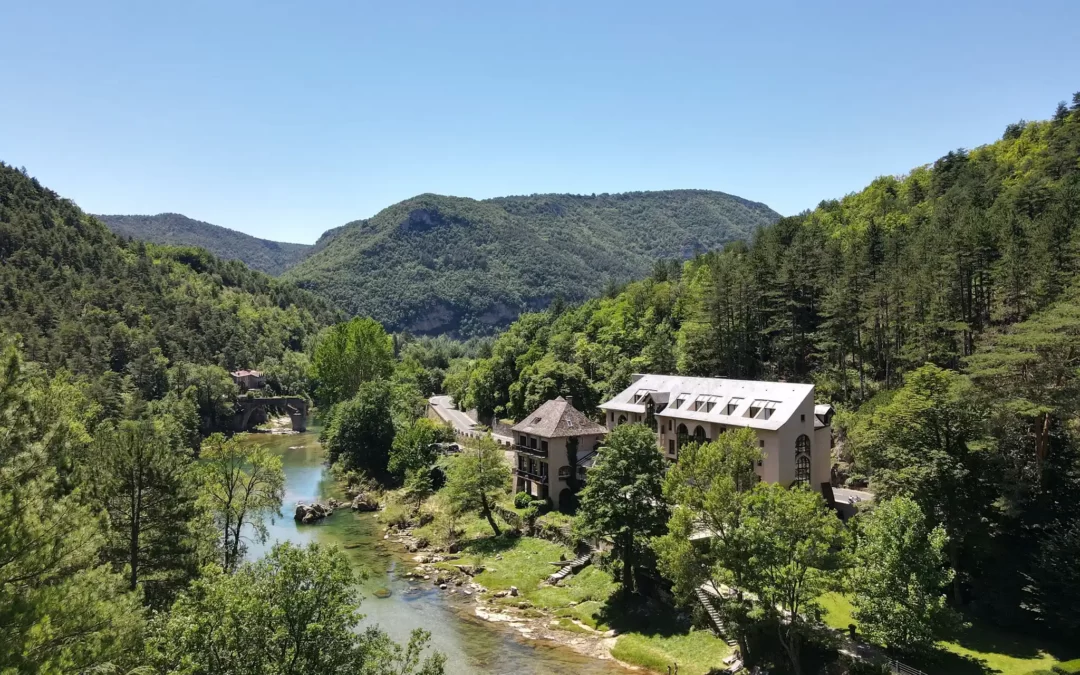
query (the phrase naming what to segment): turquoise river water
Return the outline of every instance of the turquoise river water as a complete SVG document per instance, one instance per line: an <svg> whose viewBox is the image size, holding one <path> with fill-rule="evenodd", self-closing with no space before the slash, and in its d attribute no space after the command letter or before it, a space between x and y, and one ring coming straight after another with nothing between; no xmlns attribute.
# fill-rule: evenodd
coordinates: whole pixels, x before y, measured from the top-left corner
<svg viewBox="0 0 1080 675"><path fill-rule="evenodd" d="M453 675L473 674L556 675L566 674L609 675L628 672L614 663L585 657L557 644L523 638L509 628L481 620L472 613L473 601L439 590L428 583L410 581L397 576L397 571L409 569L409 560L399 547L382 539L381 529L372 514L357 514L342 508L320 523L300 526L291 517L296 501L312 502L336 495L335 486L327 475L317 430L288 435L251 434L247 441L264 445L282 457L286 476L286 491L282 513L269 526L270 538L264 546L252 541L248 557L258 558L276 541L289 541L300 544L315 541L341 546L357 568L365 575L362 587L364 621L377 624L398 642L404 643L413 628L423 628L432 634L431 646L448 656L447 672ZM386 598L375 597L374 590L387 587L392 593Z"/></svg>

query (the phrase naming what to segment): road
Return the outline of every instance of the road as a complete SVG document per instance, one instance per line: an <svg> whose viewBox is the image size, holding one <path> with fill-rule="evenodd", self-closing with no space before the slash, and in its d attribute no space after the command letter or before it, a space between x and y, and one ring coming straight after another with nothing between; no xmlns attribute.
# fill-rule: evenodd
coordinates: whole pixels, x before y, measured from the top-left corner
<svg viewBox="0 0 1080 675"><path fill-rule="evenodd" d="M440 417L453 426L456 432L467 435L475 430L477 423L462 411L457 409L451 397L446 395L440 395L430 397L429 402Z"/></svg>

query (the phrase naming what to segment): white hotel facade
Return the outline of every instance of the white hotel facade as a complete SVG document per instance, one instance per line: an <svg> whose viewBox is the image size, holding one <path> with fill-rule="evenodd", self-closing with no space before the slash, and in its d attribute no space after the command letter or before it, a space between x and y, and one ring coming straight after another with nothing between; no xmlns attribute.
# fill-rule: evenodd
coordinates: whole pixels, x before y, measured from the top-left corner
<svg viewBox="0 0 1080 675"><path fill-rule="evenodd" d="M646 423L655 430L660 451L672 462L677 459L680 446L688 442L712 440L731 428L746 427L754 430L764 457L755 470L763 481L785 485L804 484L817 491L831 480L832 406L814 404L814 385L804 384L645 374L635 375L631 386L598 407L605 412L605 426L610 430L624 423Z"/></svg>

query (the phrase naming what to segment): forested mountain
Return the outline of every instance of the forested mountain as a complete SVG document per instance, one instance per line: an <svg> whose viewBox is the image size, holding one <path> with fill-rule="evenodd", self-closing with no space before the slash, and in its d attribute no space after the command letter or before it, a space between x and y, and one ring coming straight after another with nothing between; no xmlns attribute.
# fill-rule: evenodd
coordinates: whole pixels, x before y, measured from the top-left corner
<svg viewBox="0 0 1080 675"><path fill-rule="evenodd" d="M190 247L167 247L127 241L109 231L103 224L19 170L0 163L0 333L19 334L28 359L115 384L111 376L131 376L149 400L160 394L166 366L171 363L215 364L227 368L253 366L291 351L304 351L306 340L338 316L326 302L296 287L251 270L238 261L221 261L203 250Z"/></svg>
<svg viewBox="0 0 1080 675"><path fill-rule="evenodd" d="M1049 626L1061 636L1080 628L1080 589L1054 569L1079 554L1077 497L1080 492L1080 370L1080 93L1048 121L1009 125L1000 141L969 151L957 150L902 177L881 177L861 191L757 231L748 243L737 242L679 265L658 264L651 277L575 307L524 315L496 340L487 358L453 363L444 385L460 402L486 415L519 418L545 399L568 393L586 411L629 384L633 371L815 382L818 400L832 400L846 410L839 418L843 454L856 480L867 478L881 494L911 496L951 537L950 563L956 571L955 596L1000 623Z"/></svg>
<svg viewBox="0 0 1080 675"><path fill-rule="evenodd" d="M683 190L586 196L542 195L476 200L427 194L393 205L372 218L343 226L329 242L321 240L318 249L284 276L320 294L351 313L372 316L394 330L466 336L486 333L515 319L522 310L542 308L557 296L578 301L600 292L611 280L625 281L646 274L657 258L684 258L750 235L756 227L774 222L779 216L765 205L717 192Z"/></svg>
<svg viewBox="0 0 1080 675"><path fill-rule="evenodd" d="M222 260L240 260L253 269L277 276L304 258L312 250L312 245L278 242L257 238L244 233L190 218L177 213L164 213L155 215L97 215L112 231L125 237L156 244L201 247Z"/></svg>

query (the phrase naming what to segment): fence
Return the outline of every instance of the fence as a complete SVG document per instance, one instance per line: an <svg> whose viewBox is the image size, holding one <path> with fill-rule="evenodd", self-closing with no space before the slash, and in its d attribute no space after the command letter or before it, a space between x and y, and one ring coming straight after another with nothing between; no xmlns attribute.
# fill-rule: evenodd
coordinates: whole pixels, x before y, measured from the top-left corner
<svg viewBox="0 0 1080 675"><path fill-rule="evenodd" d="M909 666L893 659L889 659L888 665L891 673L899 675L927 675L924 672Z"/></svg>

